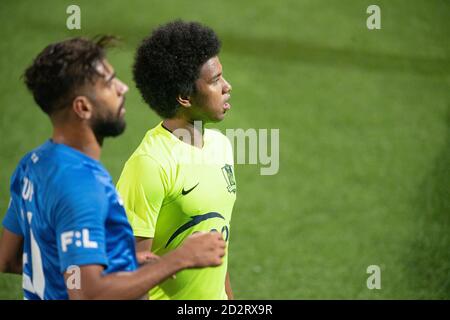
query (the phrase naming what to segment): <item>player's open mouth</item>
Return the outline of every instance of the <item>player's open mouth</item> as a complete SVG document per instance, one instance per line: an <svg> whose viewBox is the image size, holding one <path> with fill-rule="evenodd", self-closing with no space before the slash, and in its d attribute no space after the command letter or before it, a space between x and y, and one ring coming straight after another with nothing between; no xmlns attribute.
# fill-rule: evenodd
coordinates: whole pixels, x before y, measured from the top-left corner
<svg viewBox="0 0 450 320"><path fill-rule="evenodd" d="M224 110L229 110L231 108L231 104L228 102L231 97L229 94L228 97L227 97L223 106Z"/></svg>

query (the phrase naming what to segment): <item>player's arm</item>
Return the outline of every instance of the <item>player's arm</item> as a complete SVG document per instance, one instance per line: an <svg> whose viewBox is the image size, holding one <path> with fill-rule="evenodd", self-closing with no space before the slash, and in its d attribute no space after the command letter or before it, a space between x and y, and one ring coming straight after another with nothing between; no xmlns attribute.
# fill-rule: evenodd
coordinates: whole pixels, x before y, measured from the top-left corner
<svg viewBox="0 0 450 320"><path fill-rule="evenodd" d="M22 265L23 243L23 237L20 235L14 233L3 227L0 243L0 272L7 273L22 274Z"/></svg>
<svg viewBox="0 0 450 320"><path fill-rule="evenodd" d="M153 238L152 238L135 237L136 245L136 253L137 259L139 264L142 264L152 262L156 260L154 259L159 259L159 256L156 255L151 252Z"/></svg>
<svg viewBox="0 0 450 320"><path fill-rule="evenodd" d="M11 199L3 221L3 226L4 226L0 240L0 272L20 274L22 273L23 241L22 231L18 220L17 211L13 201ZM11 181L14 181L16 175L16 171L11 179Z"/></svg>
<svg viewBox="0 0 450 320"><path fill-rule="evenodd" d="M135 237L136 243L136 251L151 251L152 246L153 238L148 238L137 236Z"/></svg>
<svg viewBox="0 0 450 320"><path fill-rule="evenodd" d="M121 195L128 218L132 227L136 242L136 250L138 258L142 254L146 254L151 251L156 222L163 202L166 196L166 190L169 183L166 175L160 164L152 158L148 156L136 156L127 162L117 184L118 191Z"/></svg>
<svg viewBox="0 0 450 320"><path fill-rule="evenodd" d="M152 246L153 238L135 237L136 243L136 252L137 260L140 265L148 263L152 263L156 261L161 258L159 256L154 254L151 252ZM171 276L172 279L176 279L176 275L175 274ZM149 299L148 298L147 294L142 298L147 299Z"/></svg>
<svg viewBox="0 0 450 320"><path fill-rule="evenodd" d="M229 274L227 271L225 282L225 290L229 301L230 300L234 300L234 296L232 290L230 280Z"/></svg>
<svg viewBox="0 0 450 320"><path fill-rule="evenodd" d="M217 266L221 264L221 259L224 255L226 245L220 233L215 232L213 233L200 233L190 236L181 247L165 255L153 263L144 265L136 271L132 272L119 272L106 275L102 275L104 267L100 265L89 265L80 267L80 289L71 289L68 285L68 294L70 299L139 299L153 287L179 271L188 268L192 268L213 266ZM65 272L64 276L67 284L69 278L74 274Z"/></svg>

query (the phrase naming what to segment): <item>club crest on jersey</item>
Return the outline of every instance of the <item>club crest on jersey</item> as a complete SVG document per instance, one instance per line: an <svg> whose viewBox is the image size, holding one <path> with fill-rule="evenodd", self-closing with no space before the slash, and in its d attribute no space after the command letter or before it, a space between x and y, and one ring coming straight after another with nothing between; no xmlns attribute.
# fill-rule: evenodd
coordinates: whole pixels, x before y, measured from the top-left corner
<svg viewBox="0 0 450 320"><path fill-rule="evenodd" d="M226 164L225 166L221 168L222 170L222 172L227 183L227 188L228 192L232 193L236 193L236 185L234 177L233 168L231 165Z"/></svg>

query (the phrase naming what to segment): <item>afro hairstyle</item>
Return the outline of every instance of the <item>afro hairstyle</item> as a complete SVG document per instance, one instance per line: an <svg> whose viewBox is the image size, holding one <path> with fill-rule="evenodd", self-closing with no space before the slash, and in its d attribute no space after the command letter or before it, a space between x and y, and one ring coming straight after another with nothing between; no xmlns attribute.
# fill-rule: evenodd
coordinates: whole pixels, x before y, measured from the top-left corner
<svg viewBox="0 0 450 320"><path fill-rule="evenodd" d="M196 22L186 22L178 20L160 26L154 30L151 35L143 40L136 53L133 69L133 75L136 86L140 92L144 101L162 118L173 118L180 106L176 98L180 95L189 96L195 93L195 82L198 78L201 66L211 58L219 54L221 43L213 30Z"/></svg>

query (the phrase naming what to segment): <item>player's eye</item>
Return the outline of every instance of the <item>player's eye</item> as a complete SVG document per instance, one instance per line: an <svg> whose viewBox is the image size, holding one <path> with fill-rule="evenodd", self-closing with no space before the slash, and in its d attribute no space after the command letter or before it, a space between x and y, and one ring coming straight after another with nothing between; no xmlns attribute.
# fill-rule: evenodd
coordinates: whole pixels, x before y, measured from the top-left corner
<svg viewBox="0 0 450 320"><path fill-rule="evenodd" d="M106 80L106 85L109 87L111 87L114 83L117 76L114 72L114 74Z"/></svg>

